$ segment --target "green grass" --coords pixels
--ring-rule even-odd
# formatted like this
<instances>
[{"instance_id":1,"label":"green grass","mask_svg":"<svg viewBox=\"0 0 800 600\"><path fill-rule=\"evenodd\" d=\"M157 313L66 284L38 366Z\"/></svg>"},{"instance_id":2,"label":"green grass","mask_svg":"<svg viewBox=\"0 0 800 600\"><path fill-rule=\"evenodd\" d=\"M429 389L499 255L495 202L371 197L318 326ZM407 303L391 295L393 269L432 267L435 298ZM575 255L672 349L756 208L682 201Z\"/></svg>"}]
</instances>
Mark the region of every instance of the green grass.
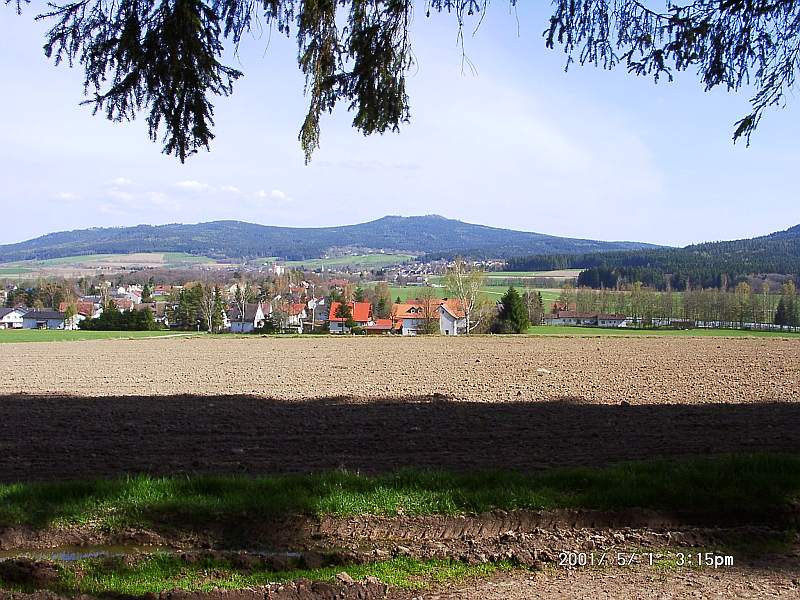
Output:
<instances>
[{"instance_id":1,"label":"green grass","mask_svg":"<svg viewBox=\"0 0 800 600\"><path fill-rule=\"evenodd\" d=\"M166 335L176 335L173 331L168 330L146 331L86 331L80 330L74 331L52 330L16 329L0 330L0 343L57 342L115 339L136 339L156 337L162 337ZM189 332L177 335L198 335L195 333Z\"/></svg>"},{"instance_id":2,"label":"green grass","mask_svg":"<svg viewBox=\"0 0 800 600\"><path fill-rule=\"evenodd\" d=\"M570 278L576 278L583 269L561 269L563 270L543 271L490 271L486 273L487 277L494 278L506 278L510 279L523 278L532 278L536 277L547 278L565 279Z\"/></svg>"},{"instance_id":3,"label":"green grass","mask_svg":"<svg viewBox=\"0 0 800 600\"><path fill-rule=\"evenodd\" d=\"M625 463L605 468L560 468L532 474L507 472L459 473L408 470L386 475L369 476L336 471L317 474L255 477L219 476L153 478L145 476L110 480L0 484L0 526L26 525L41 529L50 526L87 525L111 531L132 527L189 527L210 523L253 522L270 517L297 514L346 516L361 515L451 515L476 514L491 510L580 508L591 509L647 508L679 513L705 511L715 518L745 514L755 516L780 513L800 500L800 455L772 455L758 454Z\"/></svg>"},{"instance_id":4,"label":"green grass","mask_svg":"<svg viewBox=\"0 0 800 600\"><path fill-rule=\"evenodd\" d=\"M400 557L385 561L359 565L327 567L316 569L299 569L277 572L261 568L243 570L233 565L230 560L207 558L189 563L172 554L161 553L148 556L132 563L124 564L121 560L91 559L59 564L59 579L47 586L51 590L72 596L80 594L105 595L112 594L141 595L175 589L190 591L211 591L215 589L242 589L302 579L317 581L333 581L336 574L346 571L354 580L362 580L368 576L376 577L384 583L406 590L420 589L434 583L455 582L478 577L487 577L499 571L509 571L513 566L507 562L470 566L462 562L446 560L422 560Z\"/></svg>"},{"instance_id":5,"label":"green grass","mask_svg":"<svg viewBox=\"0 0 800 600\"><path fill-rule=\"evenodd\" d=\"M351 266L356 267L379 268L403 263L413 259L414 255L402 254L387 254L374 253L361 255L346 256L324 259L312 259L293 261L287 261L283 262L286 266L293 267L303 267L310 269L337 267Z\"/></svg>"},{"instance_id":6,"label":"green grass","mask_svg":"<svg viewBox=\"0 0 800 600\"><path fill-rule=\"evenodd\" d=\"M530 327L527 333L532 335L553 336L587 336L591 337L604 336L661 336L684 337L769 337L773 338L790 337L795 338L800 337L800 333L771 331L727 329L691 329L687 330L667 329L606 328L594 327L568 326L542 325Z\"/></svg>"}]
</instances>

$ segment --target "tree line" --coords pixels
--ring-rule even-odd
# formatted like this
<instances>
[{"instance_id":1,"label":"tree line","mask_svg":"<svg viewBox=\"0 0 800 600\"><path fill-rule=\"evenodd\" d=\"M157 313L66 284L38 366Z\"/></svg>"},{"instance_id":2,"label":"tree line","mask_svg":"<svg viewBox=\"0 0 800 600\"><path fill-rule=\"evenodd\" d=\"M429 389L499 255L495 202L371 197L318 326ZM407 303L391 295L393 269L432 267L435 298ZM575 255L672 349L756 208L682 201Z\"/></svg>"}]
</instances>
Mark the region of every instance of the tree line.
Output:
<instances>
[{"instance_id":1,"label":"tree line","mask_svg":"<svg viewBox=\"0 0 800 600\"><path fill-rule=\"evenodd\" d=\"M699 322L719 327L743 327L763 325L800 327L800 303L794 281L786 281L778 294L771 293L767 284L758 289L743 281L730 290L715 288L692 289L683 292L659 291L640 282L634 283L629 290L595 289L565 285L558 300L558 306L573 308L580 312L591 312L624 314L637 325L645 327L666 324L692 326Z\"/></svg>"},{"instance_id":2,"label":"tree line","mask_svg":"<svg viewBox=\"0 0 800 600\"><path fill-rule=\"evenodd\" d=\"M715 288L724 289L734 286L755 274L785 274L800 279L800 225L785 231L750 239L699 244L680 248L668 248L598 253L547 255L534 255L509 259L507 269L511 271L540 271L570 269L584 269L578 284L595 288L616 288L623 284L631 284L637 281L659 290L670 289L680 291L696 288Z\"/></svg>"}]
</instances>

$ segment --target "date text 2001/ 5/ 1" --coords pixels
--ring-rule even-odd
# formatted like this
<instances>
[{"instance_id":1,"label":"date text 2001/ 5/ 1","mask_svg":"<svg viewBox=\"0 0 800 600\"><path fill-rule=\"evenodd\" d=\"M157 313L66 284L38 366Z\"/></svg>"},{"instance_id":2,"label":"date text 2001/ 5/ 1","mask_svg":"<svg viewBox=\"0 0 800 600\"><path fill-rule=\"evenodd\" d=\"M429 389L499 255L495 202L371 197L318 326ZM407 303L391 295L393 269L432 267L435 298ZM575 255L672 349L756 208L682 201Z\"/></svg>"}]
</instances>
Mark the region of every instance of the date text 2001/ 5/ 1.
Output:
<instances>
[{"instance_id":1,"label":"date text 2001/ 5/ 1","mask_svg":"<svg viewBox=\"0 0 800 600\"><path fill-rule=\"evenodd\" d=\"M572 568L576 567L609 566L628 566L642 564L653 566L655 563L656 555L652 553L610 552L571 552L565 551L558 554L558 565L562 567Z\"/></svg>"}]
</instances>

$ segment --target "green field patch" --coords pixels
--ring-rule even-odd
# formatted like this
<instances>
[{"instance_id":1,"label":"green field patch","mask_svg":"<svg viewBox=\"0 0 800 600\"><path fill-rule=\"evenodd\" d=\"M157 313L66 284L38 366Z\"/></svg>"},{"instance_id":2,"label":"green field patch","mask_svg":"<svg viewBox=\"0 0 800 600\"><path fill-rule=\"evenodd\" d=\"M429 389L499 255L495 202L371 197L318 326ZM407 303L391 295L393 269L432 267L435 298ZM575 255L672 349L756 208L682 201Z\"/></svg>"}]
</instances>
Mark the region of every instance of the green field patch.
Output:
<instances>
[{"instance_id":1,"label":"green field patch","mask_svg":"<svg viewBox=\"0 0 800 600\"><path fill-rule=\"evenodd\" d=\"M527 333L531 335L554 336L622 337L629 336L653 336L686 337L759 337L779 338L783 337L794 338L800 337L800 332L751 330L743 329L702 328L692 329L640 328L625 327L615 328L572 326L542 325L529 327Z\"/></svg>"},{"instance_id":2,"label":"green field patch","mask_svg":"<svg viewBox=\"0 0 800 600\"><path fill-rule=\"evenodd\" d=\"M390 254L372 253L370 254L336 257L324 259L311 259L292 261L282 261L283 264L289 267L302 267L310 269L346 267L347 266L356 267L379 268L404 263L415 258L413 255L403 254Z\"/></svg>"},{"instance_id":3,"label":"green field patch","mask_svg":"<svg viewBox=\"0 0 800 600\"><path fill-rule=\"evenodd\" d=\"M193 332L177 333L169 330L147 331L121 331L47 330L25 329L9 329L0 331L0 343L58 342L101 340L137 339L181 335L199 335Z\"/></svg>"},{"instance_id":4,"label":"green field patch","mask_svg":"<svg viewBox=\"0 0 800 600\"><path fill-rule=\"evenodd\" d=\"M226 559L204 558L190 564L174 554L160 553L125 562L121 560L89 559L66 563L58 563L58 579L45 586L51 590L72 596L81 594L104 595L141 595L176 589L188 591L207 592L217 589L244 589L303 579L318 581L335 582L335 575L345 572L357 581L372 576L393 587L409 590L420 589L435 583L457 582L472 578L487 577L501 571L509 571L513 566L507 562L471 566L462 562L447 560L421 560L405 557L367 564L281 571L258 568L242 569Z\"/></svg>"}]
</instances>

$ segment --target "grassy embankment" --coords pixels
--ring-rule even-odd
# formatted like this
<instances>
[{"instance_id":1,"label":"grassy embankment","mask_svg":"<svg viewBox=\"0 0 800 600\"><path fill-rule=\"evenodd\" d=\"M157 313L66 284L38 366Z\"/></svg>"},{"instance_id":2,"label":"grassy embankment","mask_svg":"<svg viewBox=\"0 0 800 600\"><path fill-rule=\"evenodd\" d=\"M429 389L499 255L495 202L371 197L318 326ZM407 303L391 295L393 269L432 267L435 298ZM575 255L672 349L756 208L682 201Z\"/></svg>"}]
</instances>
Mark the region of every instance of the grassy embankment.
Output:
<instances>
[{"instance_id":1,"label":"grassy embankment","mask_svg":"<svg viewBox=\"0 0 800 600\"><path fill-rule=\"evenodd\" d=\"M199 335L193 332L176 332L168 330L146 331L98 331L78 330L74 331L54 330L14 329L0 330L0 343L54 342L71 341L127 339L138 339L182 335Z\"/></svg>"},{"instance_id":2,"label":"grassy embankment","mask_svg":"<svg viewBox=\"0 0 800 600\"><path fill-rule=\"evenodd\" d=\"M268 477L210 476L153 478L144 475L124 479L77 482L20 483L0 485L0 526L25 525L39 528L51 526L89 525L109 530L173 523L203 523L233 516L247 520L286 514L333 515L448 515L475 514L494 509L525 509L540 510L564 508L603 509L642 508L679 512L709 511L718 516L784 511L800 499L800 455L770 455L760 454L629 463L603 468L560 468L532 474L501 472L466 474L407 470L393 474L370 476L342 472Z\"/></svg>"}]
</instances>

